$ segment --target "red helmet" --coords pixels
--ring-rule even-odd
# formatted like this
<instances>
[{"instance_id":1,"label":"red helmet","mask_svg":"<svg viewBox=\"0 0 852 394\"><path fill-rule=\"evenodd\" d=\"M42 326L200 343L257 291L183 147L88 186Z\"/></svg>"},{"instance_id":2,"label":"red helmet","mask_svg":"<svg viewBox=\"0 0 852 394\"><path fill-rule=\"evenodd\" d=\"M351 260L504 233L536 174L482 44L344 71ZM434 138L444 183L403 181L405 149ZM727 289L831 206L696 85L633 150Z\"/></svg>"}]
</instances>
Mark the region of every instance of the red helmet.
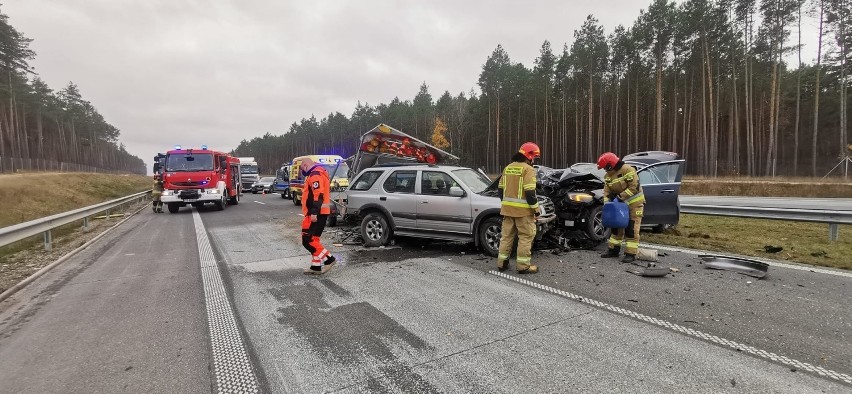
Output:
<instances>
[{"instance_id":1,"label":"red helmet","mask_svg":"<svg viewBox=\"0 0 852 394\"><path fill-rule=\"evenodd\" d=\"M536 158L538 158L541 156L540 149L538 145L532 142L526 142L520 147L519 152L523 154L528 160L532 161Z\"/></svg>"},{"instance_id":2,"label":"red helmet","mask_svg":"<svg viewBox=\"0 0 852 394\"><path fill-rule=\"evenodd\" d=\"M604 169L608 171L614 168L618 162L620 160L618 156L611 152L606 152L601 155L598 159L597 164L598 169Z\"/></svg>"}]
</instances>

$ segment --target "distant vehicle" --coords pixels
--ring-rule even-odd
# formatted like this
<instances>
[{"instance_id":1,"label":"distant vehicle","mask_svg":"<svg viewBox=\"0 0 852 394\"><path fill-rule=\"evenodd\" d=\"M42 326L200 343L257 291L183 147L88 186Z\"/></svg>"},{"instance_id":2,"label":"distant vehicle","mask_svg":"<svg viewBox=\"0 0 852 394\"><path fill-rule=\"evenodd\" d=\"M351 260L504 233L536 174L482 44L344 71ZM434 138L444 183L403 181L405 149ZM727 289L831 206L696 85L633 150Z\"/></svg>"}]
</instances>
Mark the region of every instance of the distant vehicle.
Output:
<instances>
[{"instance_id":1,"label":"distant vehicle","mask_svg":"<svg viewBox=\"0 0 852 394\"><path fill-rule=\"evenodd\" d=\"M274 181L275 181L275 177L263 177L256 182L252 184L251 189L252 194L256 194L260 192L264 192L271 193L271 189Z\"/></svg>"},{"instance_id":2,"label":"distant vehicle","mask_svg":"<svg viewBox=\"0 0 852 394\"><path fill-rule=\"evenodd\" d=\"M252 185L259 180L258 165L254 157L238 157L240 167L240 171L242 182L243 190L250 190Z\"/></svg>"},{"instance_id":3,"label":"distant vehicle","mask_svg":"<svg viewBox=\"0 0 852 394\"><path fill-rule=\"evenodd\" d=\"M272 185L272 193L279 193L281 197L286 199L291 198L290 187L290 177L291 167L288 163L280 167L276 172L276 176L274 181Z\"/></svg>"},{"instance_id":4,"label":"distant vehicle","mask_svg":"<svg viewBox=\"0 0 852 394\"><path fill-rule=\"evenodd\" d=\"M595 241L602 241L610 237L610 229L603 227L601 215L603 204L603 179L606 171L598 169L595 163L577 163L566 169L552 169L544 166L537 168L538 194L550 197L556 207L558 219L557 230L579 230ZM642 222L643 226L653 227L657 232L679 223L679 204L678 197L685 161L675 152L649 151L627 155L622 158L624 162L636 168L646 200Z\"/></svg>"},{"instance_id":5,"label":"distant vehicle","mask_svg":"<svg viewBox=\"0 0 852 394\"><path fill-rule=\"evenodd\" d=\"M161 200L167 207L170 213L176 213L182 207L188 205L200 207L207 203L212 203L219 210L224 210L228 204L236 206L239 202L240 188L240 164L238 160L227 153L209 150L204 146L200 149L182 149L178 146L175 150L168 151L163 160L154 163L154 173L163 173L164 189L161 195Z\"/></svg>"},{"instance_id":6,"label":"distant vehicle","mask_svg":"<svg viewBox=\"0 0 852 394\"><path fill-rule=\"evenodd\" d=\"M356 178L347 192L347 202L344 220L360 222L361 234L366 246L386 245L393 236L404 236L456 241L472 241L488 255L496 256L498 252L502 223L500 199L487 191L492 182L487 176L470 168L452 166L414 164L410 165L380 165L363 170ZM541 238L549 229L556 218L554 205L547 197L539 196L541 214L537 220L538 228L537 239Z\"/></svg>"},{"instance_id":7,"label":"distant vehicle","mask_svg":"<svg viewBox=\"0 0 852 394\"><path fill-rule=\"evenodd\" d=\"M289 182L290 194L294 204L298 206L301 205L305 176L301 172L300 168L303 158L311 158L315 163L321 165L328 173L330 178L331 194L330 198L332 202L331 213L328 220L328 226L336 226L339 213L339 205L345 204L345 196L343 192L348 188L349 184L348 176L350 169L348 165L341 156L335 155L307 155L294 158L290 170L290 178Z\"/></svg>"}]
</instances>

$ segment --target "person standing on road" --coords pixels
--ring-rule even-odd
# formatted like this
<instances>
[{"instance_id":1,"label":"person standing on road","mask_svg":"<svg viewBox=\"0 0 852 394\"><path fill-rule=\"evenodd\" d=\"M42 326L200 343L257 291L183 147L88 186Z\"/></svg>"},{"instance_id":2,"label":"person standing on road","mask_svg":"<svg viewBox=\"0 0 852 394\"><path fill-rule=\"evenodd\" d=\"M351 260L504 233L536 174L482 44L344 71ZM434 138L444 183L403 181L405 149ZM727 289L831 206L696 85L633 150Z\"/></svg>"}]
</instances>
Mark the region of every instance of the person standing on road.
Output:
<instances>
[{"instance_id":1,"label":"person standing on road","mask_svg":"<svg viewBox=\"0 0 852 394\"><path fill-rule=\"evenodd\" d=\"M530 264L532 243L536 234L536 218L539 214L539 206L536 194L536 182L535 171L531 164L535 159L540 157L540 149L535 143L527 142L522 145L517 153L512 158L513 162L504 168L498 187L498 194L501 199L501 215L503 216L502 233L497 261L498 270L502 272L508 269L508 260L517 234L518 239L516 266L518 274L533 274L538 272L538 266Z\"/></svg>"},{"instance_id":2,"label":"person standing on road","mask_svg":"<svg viewBox=\"0 0 852 394\"><path fill-rule=\"evenodd\" d=\"M606 152L599 157L597 165L599 169L604 169L606 173L604 179L604 203L617 199L627 203L629 208L629 221L626 229L613 229L609 239L607 251L600 255L604 258L618 258L620 251L623 242L625 247L625 252L622 262L627 263L634 263L638 251L641 220L643 215L645 200L637 172L634 167L624 163L618 156L611 152Z\"/></svg>"},{"instance_id":3,"label":"person standing on road","mask_svg":"<svg viewBox=\"0 0 852 394\"><path fill-rule=\"evenodd\" d=\"M155 213L161 213L163 212L162 208L163 204L161 200L161 196L164 189L163 182L159 174L155 174L152 189L152 208Z\"/></svg>"},{"instance_id":4,"label":"person standing on road","mask_svg":"<svg viewBox=\"0 0 852 394\"><path fill-rule=\"evenodd\" d=\"M304 274L323 274L334 265L336 258L320 243L320 237L324 229L331 210L330 193L330 182L329 175L323 166L316 164L309 158L304 158L300 165L300 170L305 177L302 201L302 212L304 217L301 228L302 244L312 255L311 265Z\"/></svg>"}]
</instances>

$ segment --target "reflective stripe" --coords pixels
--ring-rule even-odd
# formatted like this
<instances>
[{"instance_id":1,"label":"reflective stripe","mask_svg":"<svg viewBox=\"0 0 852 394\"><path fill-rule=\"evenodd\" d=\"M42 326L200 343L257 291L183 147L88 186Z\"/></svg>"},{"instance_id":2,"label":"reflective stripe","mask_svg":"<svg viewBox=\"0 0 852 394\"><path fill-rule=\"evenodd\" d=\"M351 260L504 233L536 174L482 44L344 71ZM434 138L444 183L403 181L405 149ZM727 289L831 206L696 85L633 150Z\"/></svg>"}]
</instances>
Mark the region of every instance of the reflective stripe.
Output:
<instances>
[{"instance_id":1,"label":"reflective stripe","mask_svg":"<svg viewBox=\"0 0 852 394\"><path fill-rule=\"evenodd\" d=\"M631 171L618 178L611 178L605 177L604 180L607 185L611 186L612 184L620 182L624 180L625 181L629 181L633 179L636 173L635 171Z\"/></svg>"},{"instance_id":2,"label":"reflective stripe","mask_svg":"<svg viewBox=\"0 0 852 394\"><path fill-rule=\"evenodd\" d=\"M506 260L510 257L508 255L504 254L498 254L498 261Z\"/></svg>"},{"instance_id":3,"label":"reflective stripe","mask_svg":"<svg viewBox=\"0 0 852 394\"><path fill-rule=\"evenodd\" d=\"M620 245L622 241L619 239L609 238L608 243L611 245Z\"/></svg>"},{"instance_id":4,"label":"reflective stripe","mask_svg":"<svg viewBox=\"0 0 852 394\"><path fill-rule=\"evenodd\" d=\"M625 242L625 246L630 249L635 249L639 247L639 242L630 241L626 241L628 242Z\"/></svg>"},{"instance_id":5,"label":"reflective stripe","mask_svg":"<svg viewBox=\"0 0 852 394\"><path fill-rule=\"evenodd\" d=\"M323 203L321 206L321 208L329 208L331 207L331 203Z\"/></svg>"},{"instance_id":6,"label":"reflective stripe","mask_svg":"<svg viewBox=\"0 0 852 394\"><path fill-rule=\"evenodd\" d=\"M637 203L646 201L645 200L644 193L639 193L629 198L625 201L628 205L631 205Z\"/></svg>"},{"instance_id":7,"label":"reflective stripe","mask_svg":"<svg viewBox=\"0 0 852 394\"><path fill-rule=\"evenodd\" d=\"M523 190L534 190L536 189L536 185L534 184L527 184L523 186Z\"/></svg>"},{"instance_id":8,"label":"reflective stripe","mask_svg":"<svg viewBox=\"0 0 852 394\"><path fill-rule=\"evenodd\" d=\"M624 193L628 195L628 197L633 196L634 194L630 189L626 189L625 191L624 189Z\"/></svg>"},{"instance_id":9,"label":"reflective stripe","mask_svg":"<svg viewBox=\"0 0 852 394\"><path fill-rule=\"evenodd\" d=\"M522 257L518 256L516 260L517 260L517 263L528 263L531 261L531 257Z\"/></svg>"},{"instance_id":10,"label":"reflective stripe","mask_svg":"<svg viewBox=\"0 0 852 394\"><path fill-rule=\"evenodd\" d=\"M515 207L533 209L537 209L539 208L539 204L537 203L533 205L530 205L525 202L521 203L517 202L505 201L505 200L501 202L501 205Z\"/></svg>"},{"instance_id":11,"label":"reflective stripe","mask_svg":"<svg viewBox=\"0 0 852 394\"><path fill-rule=\"evenodd\" d=\"M642 209L638 209L635 211L635 215L638 217L644 216L643 215L643 211Z\"/></svg>"}]
</instances>

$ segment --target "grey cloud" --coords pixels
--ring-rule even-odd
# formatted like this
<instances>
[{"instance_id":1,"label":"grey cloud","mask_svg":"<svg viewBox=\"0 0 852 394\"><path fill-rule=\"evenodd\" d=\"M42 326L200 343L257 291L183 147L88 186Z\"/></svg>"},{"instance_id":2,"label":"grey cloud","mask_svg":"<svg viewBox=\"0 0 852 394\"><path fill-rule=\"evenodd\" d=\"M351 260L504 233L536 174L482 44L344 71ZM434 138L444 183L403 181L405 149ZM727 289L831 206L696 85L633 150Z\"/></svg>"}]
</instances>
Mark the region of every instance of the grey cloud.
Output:
<instances>
[{"instance_id":1,"label":"grey cloud","mask_svg":"<svg viewBox=\"0 0 852 394\"><path fill-rule=\"evenodd\" d=\"M73 80L110 123L121 129L121 139L130 151L150 163L152 155L177 143L231 150L242 140L267 133L284 133L290 124L314 113L319 118L337 110L349 116L358 101L376 104L395 98L411 99L425 80L436 99L445 89L454 94L474 88L483 63L497 45L501 43L513 59L531 66L544 39L548 39L557 53L591 12L610 30L618 23L630 24L648 2L637 0L561 1L328 1L76 0L29 0L9 2L2 8L17 28L35 40L32 45L39 55L33 63L42 78L56 90Z\"/></svg>"}]
</instances>

